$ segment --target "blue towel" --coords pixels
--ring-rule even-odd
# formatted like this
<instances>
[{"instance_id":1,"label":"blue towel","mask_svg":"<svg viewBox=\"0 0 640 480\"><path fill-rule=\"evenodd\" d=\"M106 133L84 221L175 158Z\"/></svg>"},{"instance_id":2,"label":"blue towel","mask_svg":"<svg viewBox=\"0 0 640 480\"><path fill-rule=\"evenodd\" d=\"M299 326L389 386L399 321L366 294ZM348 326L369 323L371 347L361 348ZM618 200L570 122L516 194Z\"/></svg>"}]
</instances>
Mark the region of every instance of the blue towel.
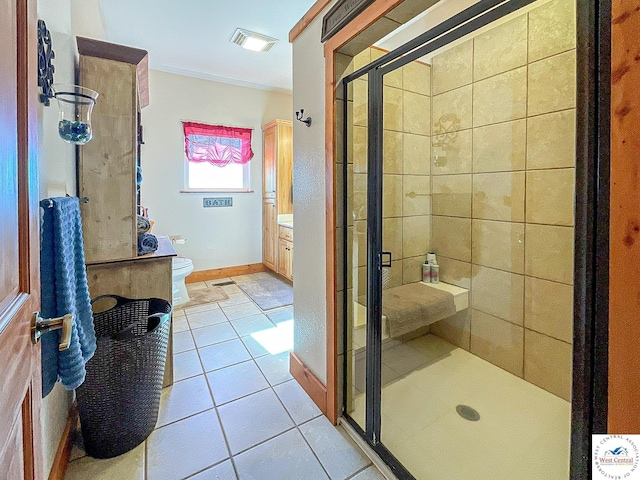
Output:
<instances>
[{"instance_id":1,"label":"blue towel","mask_svg":"<svg viewBox=\"0 0 640 480\"><path fill-rule=\"evenodd\" d=\"M59 352L58 347L60 340L61 330L50 332L42 336L42 371L43 397L49 394L58 378L68 390L73 390L82 384L86 375L85 364L94 354L96 347L96 339L86 273L81 219L78 198L72 197L63 197L44 200L40 203L44 210L42 226L40 259L41 275L41 314L43 318L59 317L71 312L75 317L69 349Z\"/></svg>"},{"instance_id":2,"label":"blue towel","mask_svg":"<svg viewBox=\"0 0 640 480\"><path fill-rule=\"evenodd\" d=\"M139 233L138 236L138 248L137 253L139 256L155 252L158 248L158 241L155 235L147 233Z\"/></svg>"}]
</instances>

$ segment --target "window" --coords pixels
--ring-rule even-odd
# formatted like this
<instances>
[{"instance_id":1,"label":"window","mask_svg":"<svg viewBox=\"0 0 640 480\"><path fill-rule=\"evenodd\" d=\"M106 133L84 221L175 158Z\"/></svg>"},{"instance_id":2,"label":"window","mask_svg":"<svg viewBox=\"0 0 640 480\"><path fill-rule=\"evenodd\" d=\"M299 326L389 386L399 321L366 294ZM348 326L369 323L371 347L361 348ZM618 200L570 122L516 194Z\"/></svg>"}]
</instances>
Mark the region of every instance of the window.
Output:
<instances>
[{"instance_id":1,"label":"window","mask_svg":"<svg viewBox=\"0 0 640 480\"><path fill-rule=\"evenodd\" d=\"M191 122L183 122L185 149L185 192L250 192L249 177L249 163L254 154L251 148L251 129L209 125Z\"/></svg>"}]
</instances>

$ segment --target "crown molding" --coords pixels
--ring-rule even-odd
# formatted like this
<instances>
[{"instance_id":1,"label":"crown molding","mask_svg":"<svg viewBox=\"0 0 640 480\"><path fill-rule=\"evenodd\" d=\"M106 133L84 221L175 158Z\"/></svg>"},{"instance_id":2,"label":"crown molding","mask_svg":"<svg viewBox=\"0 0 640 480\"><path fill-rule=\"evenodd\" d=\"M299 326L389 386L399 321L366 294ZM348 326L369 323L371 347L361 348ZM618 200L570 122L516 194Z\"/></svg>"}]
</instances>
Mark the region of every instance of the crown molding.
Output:
<instances>
[{"instance_id":1,"label":"crown molding","mask_svg":"<svg viewBox=\"0 0 640 480\"><path fill-rule=\"evenodd\" d=\"M149 69L173 74L221 83L258 90L292 95L292 88L287 89L268 85L244 81L215 75L204 72L159 64L152 64Z\"/></svg>"}]
</instances>

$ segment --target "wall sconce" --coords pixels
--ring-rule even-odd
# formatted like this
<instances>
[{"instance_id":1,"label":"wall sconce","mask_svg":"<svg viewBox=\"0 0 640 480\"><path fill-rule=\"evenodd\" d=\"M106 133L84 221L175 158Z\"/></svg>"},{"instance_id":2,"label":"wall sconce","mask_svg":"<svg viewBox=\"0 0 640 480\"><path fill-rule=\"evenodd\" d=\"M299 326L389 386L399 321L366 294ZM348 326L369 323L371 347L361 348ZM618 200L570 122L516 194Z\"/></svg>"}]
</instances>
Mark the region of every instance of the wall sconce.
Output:
<instances>
[{"instance_id":1,"label":"wall sconce","mask_svg":"<svg viewBox=\"0 0 640 480\"><path fill-rule=\"evenodd\" d=\"M304 115L304 109L300 109L300 111L296 111L295 113L296 117L297 120L303 123L308 127L310 127L312 122L311 116L306 118L307 119L303 119Z\"/></svg>"},{"instance_id":2,"label":"wall sconce","mask_svg":"<svg viewBox=\"0 0 640 480\"><path fill-rule=\"evenodd\" d=\"M92 139L91 118L91 112L99 94L90 89L76 85L53 84L53 75L55 68L51 61L56 57L52 47L51 36L43 20L38 20L38 85L43 89L39 99L45 106L50 106L50 98L56 98L60 113L58 125L58 132L61 139L68 143L80 145L85 144Z\"/></svg>"}]
</instances>

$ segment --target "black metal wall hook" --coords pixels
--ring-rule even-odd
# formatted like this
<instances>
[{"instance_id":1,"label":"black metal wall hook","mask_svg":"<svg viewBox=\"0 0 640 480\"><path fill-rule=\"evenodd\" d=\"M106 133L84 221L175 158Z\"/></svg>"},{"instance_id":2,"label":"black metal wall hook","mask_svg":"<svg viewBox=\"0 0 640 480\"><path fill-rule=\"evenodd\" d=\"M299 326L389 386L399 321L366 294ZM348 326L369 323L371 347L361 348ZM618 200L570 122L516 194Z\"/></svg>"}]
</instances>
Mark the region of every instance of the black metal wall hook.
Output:
<instances>
[{"instance_id":1,"label":"black metal wall hook","mask_svg":"<svg viewBox=\"0 0 640 480\"><path fill-rule=\"evenodd\" d=\"M309 116L305 119L303 119L304 115L304 109L300 109L300 111L296 111L295 113L296 117L297 120L302 122L303 123L308 127L310 127L312 122L312 120Z\"/></svg>"}]
</instances>

